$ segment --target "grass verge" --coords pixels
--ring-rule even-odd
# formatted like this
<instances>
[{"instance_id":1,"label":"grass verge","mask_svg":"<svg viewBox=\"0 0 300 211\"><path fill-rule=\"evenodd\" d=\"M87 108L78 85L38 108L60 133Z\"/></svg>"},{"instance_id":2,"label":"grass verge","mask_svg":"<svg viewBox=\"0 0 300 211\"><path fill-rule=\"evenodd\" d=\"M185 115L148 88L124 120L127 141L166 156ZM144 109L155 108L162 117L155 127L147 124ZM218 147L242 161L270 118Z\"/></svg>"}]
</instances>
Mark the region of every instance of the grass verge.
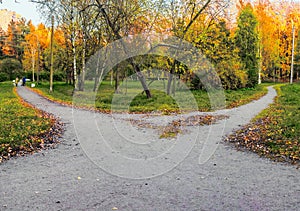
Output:
<instances>
[{"instance_id":1,"label":"grass verge","mask_svg":"<svg viewBox=\"0 0 300 211\"><path fill-rule=\"evenodd\" d=\"M165 94L164 92L153 89L151 99L146 98L145 94L139 94L132 99L129 110L130 112L139 113L158 111L167 114L174 112L178 112L179 110L178 106L173 98ZM111 110L111 104L113 97L115 94L113 85L111 85L109 81L104 81L99 88L95 98L95 103L87 103L89 96L86 95L93 95L95 94L86 92L82 93L78 92L80 100L81 100L80 105L91 108L95 108L98 110L106 112ZM224 92L226 99L226 107L229 108L236 107L258 99L267 93L266 85L260 85L252 89L226 90ZM53 92L49 94L49 84L45 83L42 84L33 89L35 91L51 100L64 104L71 105L73 100L73 87L62 82L54 82ZM210 101L207 92L202 90L192 90L192 92L198 105L198 111L210 111ZM139 87L139 82L135 82L130 85L131 89L141 90ZM190 101L187 98L185 107L188 109ZM127 92L124 87L119 91L123 93ZM89 87L93 84L87 83L86 86ZM183 96L185 94L183 90Z\"/></svg>"},{"instance_id":2,"label":"grass verge","mask_svg":"<svg viewBox=\"0 0 300 211\"><path fill-rule=\"evenodd\" d=\"M249 150L258 154L261 156L269 158L275 161L287 162L299 165L300 163L300 121L299 123L300 115L300 83L297 84L276 86L278 95L274 103L269 108L265 110L249 124L244 127L233 135L226 138L226 141L234 144L238 149L245 150Z\"/></svg>"},{"instance_id":3,"label":"grass verge","mask_svg":"<svg viewBox=\"0 0 300 211\"><path fill-rule=\"evenodd\" d=\"M20 98L16 93L16 89L9 83L0 83L0 154L0 163L4 160L6 160L14 156L28 154L32 153L42 148L52 146L56 141L56 137L60 134L61 128L58 122L53 117L34 108Z\"/></svg>"}]
</instances>

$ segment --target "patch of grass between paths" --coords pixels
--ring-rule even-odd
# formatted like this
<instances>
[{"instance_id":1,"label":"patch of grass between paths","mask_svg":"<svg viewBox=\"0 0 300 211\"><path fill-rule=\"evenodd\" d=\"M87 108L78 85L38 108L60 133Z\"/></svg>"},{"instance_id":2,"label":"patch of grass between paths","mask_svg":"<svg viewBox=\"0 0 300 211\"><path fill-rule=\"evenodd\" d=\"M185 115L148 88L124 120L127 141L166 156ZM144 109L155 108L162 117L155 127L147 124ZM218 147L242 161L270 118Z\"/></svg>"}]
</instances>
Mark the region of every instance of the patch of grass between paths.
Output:
<instances>
[{"instance_id":1,"label":"patch of grass between paths","mask_svg":"<svg viewBox=\"0 0 300 211\"><path fill-rule=\"evenodd\" d=\"M132 101L130 105L129 111L133 113L143 113L157 111L164 114L168 114L179 111L178 105L172 97L167 95L163 92L155 90L151 90L153 98L147 99L145 95L139 87L139 82L135 81L130 86L140 90L140 93ZM104 112L109 112L111 109L111 104L114 94L114 85L110 85L110 81L104 81L99 88L97 93L89 92L77 92L79 101L82 101L77 104L83 107L95 109ZM225 90L224 92L226 99L226 107L229 108L236 107L250 102L259 99L267 93L266 85L261 85L250 89L247 88L238 90ZM32 90L44 96L50 100L67 105L72 105L73 101L73 93L74 89L73 86L65 84L64 82L55 82L54 85L53 92L49 94L49 84L45 83L39 85ZM207 92L202 90L192 90L192 92L198 105L198 111L211 111L209 98ZM95 95L95 102L91 103L87 103L89 95ZM85 84L88 88L92 86L92 82ZM187 111L190 103L187 99L186 103ZM125 94L126 90L124 88L119 91Z\"/></svg>"}]
</instances>

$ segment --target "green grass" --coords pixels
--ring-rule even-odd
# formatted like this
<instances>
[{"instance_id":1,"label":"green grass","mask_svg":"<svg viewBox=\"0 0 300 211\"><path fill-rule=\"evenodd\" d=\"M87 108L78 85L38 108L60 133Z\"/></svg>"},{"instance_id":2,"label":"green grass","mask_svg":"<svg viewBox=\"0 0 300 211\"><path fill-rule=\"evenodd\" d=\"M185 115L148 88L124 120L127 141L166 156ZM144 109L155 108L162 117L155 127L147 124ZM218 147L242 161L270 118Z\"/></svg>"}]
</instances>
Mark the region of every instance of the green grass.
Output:
<instances>
[{"instance_id":1,"label":"green grass","mask_svg":"<svg viewBox=\"0 0 300 211\"><path fill-rule=\"evenodd\" d=\"M279 87L280 91L279 92L279 96L276 104L270 110L270 115L277 119L276 124L273 125L274 132L280 128L280 134L282 134L282 138L290 141L294 141L300 143L300 94L299 96L300 90L300 84L287 85Z\"/></svg>"},{"instance_id":2,"label":"green grass","mask_svg":"<svg viewBox=\"0 0 300 211\"><path fill-rule=\"evenodd\" d=\"M63 82L55 82L53 86L53 92L51 93L49 93L49 85L50 84L42 82L44 83L40 83L34 90L39 90L40 92L40 94L42 94L48 97L53 100L58 100L71 103L73 99L73 86L67 84ZM30 86L30 84L26 84L29 86Z\"/></svg>"},{"instance_id":3,"label":"green grass","mask_svg":"<svg viewBox=\"0 0 300 211\"><path fill-rule=\"evenodd\" d=\"M266 87L270 85L271 84L261 84L263 85L259 85L254 88L245 88L237 90L227 90L225 91L226 101L226 106L229 108L236 107L241 105L246 104L254 100L256 100L258 99L267 93L267 91Z\"/></svg>"},{"instance_id":4,"label":"green grass","mask_svg":"<svg viewBox=\"0 0 300 211\"><path fill-rule=\"evenodd\" d=\"M300 144L300 94L299 96L300 90L300 83L289 85L280 85L276 86L276 91L277 89L278 96L275 103L269 108L262 112L257 118L272 117L274 123L270 125L270 129L277 135L273 137L292 140L297 140Z\"/></svg>"},{"instance_id":5,"label":"green grass","mask_svg":"<svg viewBox=\"0 0 300 211\"><path fill-rule=\"evenodd\" d=\"M163 83L158 81L151 84L150 88L152 95L152 99L147 99L144 93L142 93L142 89L140 83L136 81L132 82L128 80L127 85L127 89L125 81L120 87L119 94L115 94L114 87L109 81L104 81L99 88L96 95L92 92L88 91L82 92L76 92L76 104L80 106L95 107L99 110L103 110L107 111L111 110L112 100L114 96L114 105L116 105L115 109L122 110L128 109L124 105L129 103L129 112L142 112L161 111L166 113L175 112L181 108L181 110L194 110L195 106L191 102L191 96L187 95L187 90L182 89L178 89L176 93L176 100L170 96L166 95L164 91ZM255 88L247 89L225 91L226 107L229 108L239 106L250 102L261 97L268 92L265 85L260 85ZM34 89L50 99L55 101L64 102L68 104L72 104L73 98L73 87L62 82L55 82L53 89L53 93L49 93L49 85L45 83L40 85ZM192 90L191 92L194 96L199 111L211 111L211 106L207 92L202 90ZM86 82L86 89L91 90L94 82Z\"/></svg>"},{"instance_id":6,"label":"green grass","mask_svg":"<svg viewBox=\"0 0 300 211\"><path fill-rule=\"evenodd\" d=\"M3 159L7 159L12 156L16 155L19 151L28 152L32 151L36 148L43 144L43 140L37 137L39 135L49 130L53 123L53 120L48 118L44 118L43 114L25 103L17 96L11 83L12 82L7 82L3 83L0 83L0 150L0 163Z\"/></svg>"},{"instance_id":7,"label":"green grass","mask_svg":"<svg viewBox=\"0 0 300 211\"><path fill-rule=\"evenodd\" d=\"M276 85L278 96L273 104L254 119L252 123L248 125L241 130L237 132L234 136L229 138L231 142L238 143L239 147L243 147L255 152L262 156L270 158L274 160L295 163L300 163L300 87L300 83L290 85Z\"/></svg>"}]
</instances>

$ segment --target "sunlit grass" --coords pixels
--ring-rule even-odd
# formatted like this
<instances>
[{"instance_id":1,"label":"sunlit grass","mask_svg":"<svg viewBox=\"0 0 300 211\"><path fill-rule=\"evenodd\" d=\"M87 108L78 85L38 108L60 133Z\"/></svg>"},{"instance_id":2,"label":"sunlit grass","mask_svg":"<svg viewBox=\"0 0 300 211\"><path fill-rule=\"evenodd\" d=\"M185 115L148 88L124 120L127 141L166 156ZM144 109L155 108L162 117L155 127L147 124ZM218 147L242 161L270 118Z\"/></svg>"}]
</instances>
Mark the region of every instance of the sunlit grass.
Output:
<instances>
[{"instance_id":1,"label":"sunlit grass","mask_svg":"<svg viewBox=\"0 0 300 211\"><path fill-rule=\"evenodd\" d=\"M99 110L108 111L112 109L112 104L114 105L113 109L128 110L131 112L141 112L164 111L172 112L196 110L203 111L211 111L211 105L209 97L206 91L202 90L188 90L183 87L177 87L175 94L170 96L165 93L166 84L161 81L153 82L150 87L152 98L148 99L143 92L140 82L136 81L131 81L123 82L119 88L118 92L115 92L114 85L109 81L104 81L99 87L97 93L92 92L93 82L88 80L85 85L86 91L82 92L74 91L73 87L62 82L55 83L53 92L49 93L49 84L42 84L34 89L42 91L42 94L53 100L64 102L70 104L74 103L79 106L94 107ZM229 108L239 106L250 102L261 97L267 93L266 86L261 85L251 89L233 90L226 90L224 93L226 100L226 107Z\"/></svg>"},{"instance_id":2,"label":"sunlit grass","mask_svg":"<svg viewBox=\"0 0 300 211\"><path fill-rule=\"evenodd\" d=\"M31 107L27 104L23 102L16 94L11 82L5 83L0 83L0 162L4 159L8 158L15 155L19 151L32 151L41 144L45 141L36 137L36 136L49 130L54 122L49 118L44 118L43 114L39 111Z\"/></svg>"}]
</instances>

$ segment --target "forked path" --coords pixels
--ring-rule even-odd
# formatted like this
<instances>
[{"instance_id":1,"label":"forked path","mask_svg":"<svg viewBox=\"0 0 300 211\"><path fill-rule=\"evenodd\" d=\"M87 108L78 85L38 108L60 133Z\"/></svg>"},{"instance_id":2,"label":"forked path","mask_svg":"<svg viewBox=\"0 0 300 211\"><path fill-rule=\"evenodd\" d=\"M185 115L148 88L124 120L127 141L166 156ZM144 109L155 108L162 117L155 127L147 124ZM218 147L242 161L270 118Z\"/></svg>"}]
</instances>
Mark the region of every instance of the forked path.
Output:
<instances>
[{"instance_id":1,"label":"forked path","mask_svg":"<svg viewBox=\"0 0 300 211\"><path fill-rule=\"evenodd\" d=\"M54 114L66 124L66 129L61 143L55 149L43 151L30 156L12 159L0 165L0 210L112 210L115 206L119 210L235 210L300 210L300 171L293 166L273 162L259 157L253 153L240 152L220 143L208 161L203 164L198 164L200 151L208 147L204 154L215 148L216 143L211 142L204 144L206 139L201 143L201 137L206 134L208 130L221 129L227 134L241 125L248 123L252 118L271 103L276 95L274 88L269 88L268 94L259 100L238 108L216 112L230 116L224 127L220 127L223 123L216 124L213 129L207 127L199 132L200 143L196 142L192 150L182 162L170 170L158 176L148 179L127 179L108 173L100 168L97 162L92 162L90 154L83 151L81 147L84 140L78 140L75 134L74 123L84 131L90 131L96 121L99 130L103 131L104 136L118 147L117 139L120 132L128 130L129 135L138 137L140 133L144 134L145 139L155 136L155 131L148 128L143 128L135 134L127 128L129 124L124 124L124 118L143 118L151 122L162 122L177 117L146 117L135 115L127 117L120 115L112 119L109 115L97 114L87 111L74 110L48 101L27 89L20 87L18 91L19 95L38 108ZM111 164L106 164L108 169L114 169L117 173L119 167L115 160L111 160ZM131 149L125 147L122 152L131 155L136 153ZM95 138L93 133L86 132L86 140ZM128 166L128 173L124 167L123 173L128 175L135 169ZM219 134L211 132L212 139L220 139ZM192 130L183 137L188 139L195 132ZM95 118L95 122L86 121L92 114ZM119 125L119 131L114 130L110 124ZM136 159L141 159L144 155L136 154ZM82 117L82 124L76 124L80 119ZM107 158L102 155L98 155L104 160ZM73 113L77 117L76 122L73 117ZM165 149L158 146L157 150ZM163 161L158 168L163 167ZM145 166L145 172L150 170ZM116 164L116 169L112 168ZM154 173L156 169L152 169Z\"/></svg>"}]
</instances>

